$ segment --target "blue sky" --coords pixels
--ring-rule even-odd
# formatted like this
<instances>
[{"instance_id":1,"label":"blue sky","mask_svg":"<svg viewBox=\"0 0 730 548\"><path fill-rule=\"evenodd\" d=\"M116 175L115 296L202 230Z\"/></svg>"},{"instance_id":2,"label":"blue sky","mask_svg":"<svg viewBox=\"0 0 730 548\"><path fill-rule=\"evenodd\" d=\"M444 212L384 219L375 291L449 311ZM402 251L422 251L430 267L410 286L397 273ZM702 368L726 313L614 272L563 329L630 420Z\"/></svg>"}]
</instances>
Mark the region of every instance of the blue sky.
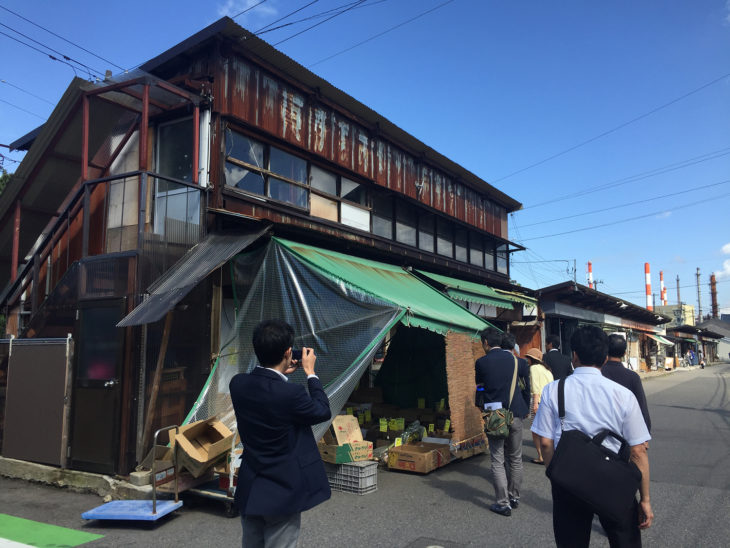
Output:
<instances>
[{"instance_id":1,"label":"blue sky","mask_svg":"<svg viewBox=\"0 0 730 548\"><path fill-rule=\"evenodd\" d=\"M709 274L716 271L721 311L730 313L730 4L725 0L512 0L365 0L346 13L286 41L291 35L325 19L321 16L260 35L288 55L432 147L525 204L510 219L510 239L529 248L513 256L512 277L523 285L536 289L570 279L575 261L577 281L585 283L586 263L591 260L598 289L644 305L644 261L651 264L653 288L658 300L659 270L663 270L670 304L676 303L676 276L680 277L681 301L697 305L696 269L700 267L702 310L709 312ZM0 0L0 5L106 59L95 57L0 8L0 143L8 144L43 122L73 77L73 69L9 38L6 33L41 50L45 45L96 70L132 68L160 53L224 15L235 15L261 0L147 2L37 1ZM312 0L267 0L234 20L255 32ZM312 16L346 4L349 0L320 0L277 25ZM327 58L428 11L433 11L335 57ZM8 172L22 156L0 148Z\"/></svg>"}]
</instances>

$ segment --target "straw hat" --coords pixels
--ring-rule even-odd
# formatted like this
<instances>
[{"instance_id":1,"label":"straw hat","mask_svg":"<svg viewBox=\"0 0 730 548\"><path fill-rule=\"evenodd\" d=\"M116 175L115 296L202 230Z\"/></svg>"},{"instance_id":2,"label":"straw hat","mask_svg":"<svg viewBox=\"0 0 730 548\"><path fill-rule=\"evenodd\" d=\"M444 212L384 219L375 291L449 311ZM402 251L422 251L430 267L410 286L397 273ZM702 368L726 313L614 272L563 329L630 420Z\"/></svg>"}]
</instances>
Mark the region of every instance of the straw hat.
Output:
<instances>
[{"instance_id":1,"label":"straw hat","mask_svg":"<svg viewBox=\"0 0 730 548\"><path fill-rule=\"evenodd\" d=\"M527 351L525 355L533 359L537 362L542 364L543 363L542 358L542 353L536 348L532 348Z\"/></svg>"}]
</instances>

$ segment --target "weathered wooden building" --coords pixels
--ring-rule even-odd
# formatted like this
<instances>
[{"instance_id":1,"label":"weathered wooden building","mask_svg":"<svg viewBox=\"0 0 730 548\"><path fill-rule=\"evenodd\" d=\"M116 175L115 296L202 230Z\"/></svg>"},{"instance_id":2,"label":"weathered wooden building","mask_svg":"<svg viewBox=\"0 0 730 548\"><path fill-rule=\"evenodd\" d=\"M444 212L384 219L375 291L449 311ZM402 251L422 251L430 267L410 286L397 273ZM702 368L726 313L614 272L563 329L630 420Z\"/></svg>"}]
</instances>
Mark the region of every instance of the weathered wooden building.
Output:
<instances>
[{"instance_id":1,"label":"weathered wooden building","mask_svg":"<svg viewBox=\"0 0 730 548\"><path fill-rule=\"evenodd\" d=\"M242 248L272 235L361 257L458 279L502 291L490 297L491 307L521 308L525 301L509 282L510 253L522 249L507 238L507 214L521 207L517 201L434 150L242 28L226 17L131 72L96 84L74 79L45 124L12 145L28 152L0 200L0 244L5 251L0 270L0 304L8 317L7 333L24 338L74 338L68 444L69 465L79 469L124 473L132 468L147 444L145 419L150 398L155 404L154 425L181 422L207 377L220 346L220 302L232 288L226 271L219 265ZM175 297L145 299L150 287L193 247L206 248L213 249L195 261L199 275L179 271ZM211 235L242 234L240 245L211 245ZM116 324L132 313L146 317L139 321ZM153 386L158 359L165 367ZM147 311L134 312L144 300ZM159 321L174 306L175 314Z\"/></svg>"}]
</instances>

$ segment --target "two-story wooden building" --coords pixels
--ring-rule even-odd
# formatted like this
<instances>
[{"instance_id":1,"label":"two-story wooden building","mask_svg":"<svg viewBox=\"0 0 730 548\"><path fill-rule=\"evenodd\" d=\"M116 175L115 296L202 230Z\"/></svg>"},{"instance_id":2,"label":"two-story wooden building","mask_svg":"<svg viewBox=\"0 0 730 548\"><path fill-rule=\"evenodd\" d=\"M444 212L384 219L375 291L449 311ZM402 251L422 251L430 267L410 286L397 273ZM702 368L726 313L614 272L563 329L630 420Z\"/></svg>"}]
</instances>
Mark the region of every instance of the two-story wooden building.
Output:
<instances>
[{"instance_id":1,"label":"two-story wooden building","mask_svg":"<svg viewBox=\"0 0 730 548\"><path fill-rule=\"evenodd\" d=\"M262 248L273 238L303 255L322 249L319 260L337 261L348 255L361 261L353 272L383 264L405 273L421 271L448 289L451 279L467 282L461 298L500 310L520 309L526 301L509 282L510 253L522 248L507 239L507 214L521 207L518 202L287 57L226 17L131 72L97 83L74 79L45 124L12 145L28 152L0 199L0 288L0 304L8 317L7 333L27 339L72 336L75 343L70 418L69 464L82 470L129 472L148 445L150 400L155 403L154 425L178 423L187 415L220 355L222 316L241 310L234 277L254 276L254 270L220 268L242 251ZM442 303L443 313L418 311L431 296L403 291L397 296L382 295L382 302L398 301L409 317L433 323L434 330L454 328L473 332L484 325Z\"/></svg>"}]
</instances>

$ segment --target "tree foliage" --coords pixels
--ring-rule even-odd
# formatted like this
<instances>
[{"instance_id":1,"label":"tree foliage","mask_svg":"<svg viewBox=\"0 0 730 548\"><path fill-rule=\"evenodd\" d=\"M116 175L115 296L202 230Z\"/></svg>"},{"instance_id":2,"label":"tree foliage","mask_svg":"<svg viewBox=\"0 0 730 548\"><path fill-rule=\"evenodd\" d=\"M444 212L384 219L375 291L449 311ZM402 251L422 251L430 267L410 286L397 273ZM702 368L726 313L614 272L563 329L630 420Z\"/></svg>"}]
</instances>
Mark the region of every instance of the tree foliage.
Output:
<instances>
[{"instance_id":1,"label":"tree foliage","mask_svg":"<svg viewBox=\"0 0 730 548\"><path fill-rule=\"evenodd\" d=\"M0 168L0 193L1 195L10 179L11 175L4 169Z\"/></svg>"}]
</instances>

